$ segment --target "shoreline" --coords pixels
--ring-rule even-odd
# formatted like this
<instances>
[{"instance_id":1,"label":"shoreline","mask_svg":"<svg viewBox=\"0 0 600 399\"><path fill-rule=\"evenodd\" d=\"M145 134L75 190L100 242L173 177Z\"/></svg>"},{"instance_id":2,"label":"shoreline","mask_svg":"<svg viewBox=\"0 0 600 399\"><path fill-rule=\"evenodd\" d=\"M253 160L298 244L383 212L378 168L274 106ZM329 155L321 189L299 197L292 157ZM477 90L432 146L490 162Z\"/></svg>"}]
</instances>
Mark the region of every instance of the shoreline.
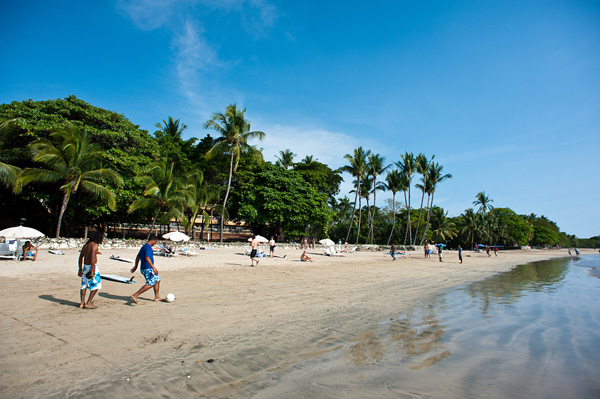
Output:
<instances>
[{"instance_id":1,"label":"shoreline","mask_svg":"<svg viewBox=\"0 0 600 399\"><path fill-rule=\"evenodd\" d=\"M424 260L420 252L412 252L394 262L382 252L357 252L334 258L321 256L318 250L308 251L315 263L298 262L301 251L290 249L276 250L276 255L288 258L261 258L259 267L249 268L249 258L238 248L223 248L199 252L197 257L155 258L162 279L161 296L173 291L177 298L174 303L154 303L150 294L143 295L135 307L127 298L143 284L142 275L136 274L137 284L122 284L105 281L95 300L98 310L79 310L79 279L76 274L78 250L66 250L64 256L41 253L37 262L1 262L0 277L2 305L0 335L3 340L0 391L7 396L44 397L79 392L83 394L90 385L117 388L133 394L142 388L144 377L158 372L153 365L167 372L177 363L172 372L186 374L181 378L202 378L206 391L222 394L270 370L288 367L294 359L310 357L336 348L354 338L363 327L380 321L392 312L400 313L446 289L481 279L531 261L568 256L565 250L525 250L501 252L498 258L464 250L464 265L459 264L455 253L446 253L442 264L435 258ZM127 271L131 264L107 259L112 254L134 259L137 249L102 249L99 266L100 273L130 276ZM166 390L181 383L165 382ZM224 379L215 369L230 377ZM582 254L595 253L585 249ZM203 361L214 359L212 364Z\"/></svg>"}]
</instances>

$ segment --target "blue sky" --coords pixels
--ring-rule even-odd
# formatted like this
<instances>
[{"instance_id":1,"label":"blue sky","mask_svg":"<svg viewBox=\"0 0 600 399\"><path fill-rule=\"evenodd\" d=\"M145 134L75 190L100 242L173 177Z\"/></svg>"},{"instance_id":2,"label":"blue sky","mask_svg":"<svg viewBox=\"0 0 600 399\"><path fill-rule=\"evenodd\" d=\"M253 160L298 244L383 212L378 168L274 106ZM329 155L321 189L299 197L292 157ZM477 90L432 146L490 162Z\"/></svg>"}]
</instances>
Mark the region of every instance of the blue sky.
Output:
<instances>
[{"instance_id":1,"label":"blue sky","mask_svg":"<svg viewBox=\"0 0 600 399\"><path fill-rule=\"evenodd\" d=\"M172 116L188 125L187 137L204 137L203 122L232 102L246 108L253 129L268 134L261 146L267 160L274 161L279 151L290 148L300 159L309 154L334 168L344 165L343 156L360 145L386 157L392 164L406 151L433 156L453 178L439 185L435 202L455 217L471 206L477 192L485 191L497 207L510 207L518 213L545 215L565 231L583 238L600 234L597 173L599 169L600 127L600 1L370 1L293 1L239 0L27 1L4 1L0 7L0 102L54 99L74 95L94 105L122 113L134 123L153 133L155 123ZM341 194L349 192L351 178L346 175ZM379 194L379 205L390 195Z\"/></svg>"}]
</instances>

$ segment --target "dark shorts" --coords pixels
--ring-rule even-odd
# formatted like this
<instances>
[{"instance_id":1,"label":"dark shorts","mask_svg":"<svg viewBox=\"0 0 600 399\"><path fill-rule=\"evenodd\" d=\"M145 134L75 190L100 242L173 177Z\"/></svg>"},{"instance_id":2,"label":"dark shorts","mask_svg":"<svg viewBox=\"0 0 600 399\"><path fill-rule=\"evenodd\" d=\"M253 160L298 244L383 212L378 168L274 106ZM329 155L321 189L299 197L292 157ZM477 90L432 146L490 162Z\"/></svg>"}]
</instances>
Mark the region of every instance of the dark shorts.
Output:
<instances>
[{"instance_id":1,"label":"dark shorts","mask_svg":"<svg viewBox=\"0 0 600 399\"><path fill-rule=\"evenodd\" d=\"M270 252L274 252L275 246L270 246Z\"/></svg>"},{"instance_id":2,"label":"dark shorts","mask_svg":"<svg viewBox=\"0 0 600 399\"><path fill-rule=\"evenodd\" d=\"M255 258L257 253L257 250L256 249L252 249L250 255L251 258Z\"/></svg>"}]
</instances>

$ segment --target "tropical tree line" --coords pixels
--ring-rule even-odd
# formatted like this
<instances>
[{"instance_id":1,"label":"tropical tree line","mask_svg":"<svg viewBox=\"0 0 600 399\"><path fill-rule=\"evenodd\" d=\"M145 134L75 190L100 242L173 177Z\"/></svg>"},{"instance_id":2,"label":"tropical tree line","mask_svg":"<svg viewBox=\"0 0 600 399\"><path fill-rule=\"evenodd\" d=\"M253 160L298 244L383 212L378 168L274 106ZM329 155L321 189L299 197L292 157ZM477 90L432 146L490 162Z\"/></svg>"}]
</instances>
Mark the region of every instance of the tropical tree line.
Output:
<instances>
[{"instance_id":1,"label":"tropical tree line","mask_svg":"<svg viewBox=\"0 0 600 399\"><path fill-rule=\"evenodd\" d=\"M436 187L453 176L443 172L443 166L423 154L403 153L396 162L387 164L385 158L360 147L345 156L346 165L335 171L309 155L297 162L291 149L281 150L275 163L264 160L260 148L251 143L265 139L266 133L252 130L243 110L232 104L205 121L204 128L217 134L214 139L209 133L203 138L182 138L187 126L179 120L169 117L156 124L156 131L151 134L128 121L123 115L96 107L72 96L60 100L14 102L0 105L0 223L6 226L21 222L46 227L46 232L58 236L78 236L87 225L106 231L112 225L137 223L150 224L150 229L176 221L180 229L193 236L196 229L205 230L214 218L219 219L219 236L222 241L225 223L244 223L255 232L292 240L307 236L362 243L421 245L426 241L489 243L552 245L564 242L564 236L552 222L534 215L522 217L509 210L494 209L485 195L477 197L478 211L468 210L457 218L449 218L444 210L434 204ZM349 173L354 180L353 200L338 197L343 172ZM392 199L385 205L378 204L378 192L391 191Z\"/></svg>"}]
</instances>

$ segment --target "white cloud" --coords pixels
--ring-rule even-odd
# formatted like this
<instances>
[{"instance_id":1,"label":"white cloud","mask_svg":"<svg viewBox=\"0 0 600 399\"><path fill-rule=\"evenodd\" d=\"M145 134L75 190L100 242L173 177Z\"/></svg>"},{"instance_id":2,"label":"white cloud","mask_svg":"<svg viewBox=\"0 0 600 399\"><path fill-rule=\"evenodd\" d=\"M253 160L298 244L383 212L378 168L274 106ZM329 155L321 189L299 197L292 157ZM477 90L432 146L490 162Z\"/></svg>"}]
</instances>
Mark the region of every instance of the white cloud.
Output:
<instances>
[{"instance_id":1,"label":"white cloud","mask_svg":"<svg viewBox=\"0 0 600 399\"><path fill-rule=\"evenodd\" d=\"M263 36L266 30L274 25L278 17L277 8L264 0L117 0L117 8L129 18L138 29L149 30L164 28L170 31L172 36L174 75L181 94L190 104L195 113L205 117L209 110L208 101L223 95L224 89L209 87L204 83L208 81L207 73L227 65L226 61L220 60L217 51L218 43L210 43L207 39L205 33L206 26L199 17L213 10L220 10L237 15L246 31L256 37ZM207 12L199 12L203 7Z\"/></svg>"},{"instance_id":2,"label":"white cloud","mask_svg":"<svg viewBox=\"0 0 600 399\"><path fill-rule=\"evenodd\" d=\"M151 30L159 28L168 23L177 9L177 4L182 3L175 0L117 0L117 9L129 17L137 28L143 30Z\"/></svg>"}]
</instances>

